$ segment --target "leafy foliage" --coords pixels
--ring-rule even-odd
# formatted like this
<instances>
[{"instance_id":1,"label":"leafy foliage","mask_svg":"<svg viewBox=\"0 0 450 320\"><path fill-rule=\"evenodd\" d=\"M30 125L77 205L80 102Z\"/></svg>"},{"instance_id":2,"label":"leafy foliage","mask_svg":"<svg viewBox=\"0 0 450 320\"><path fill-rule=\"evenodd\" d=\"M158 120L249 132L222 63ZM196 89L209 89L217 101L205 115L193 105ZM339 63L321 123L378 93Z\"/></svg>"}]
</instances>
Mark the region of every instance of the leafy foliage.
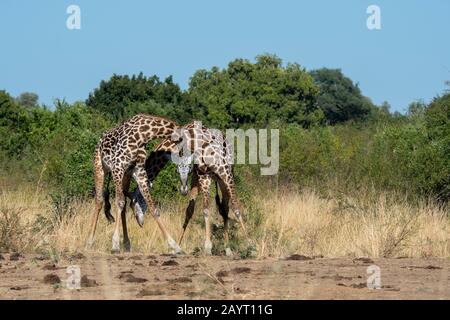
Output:
<instances>
[{"instance_id":1,"label":"leafy foliage","mask_svg":"<svg viewBox=\"0 0 450 320\"><path fill-rule=\"evenodd\" d=\"M111 116L113 121L117 121L137 113L137 110L144 110L158 111L157 115L166 115L167 113L161 106L169 103L173 109L178 109L170 113L177 120L181 122L186 121L187 115L183 111L184 94L180 89L178 85L173 83L172 77L166 78L162 83L157 76L146 77L141 73L137 76L132 75L131 79L127 74L123 76L114 74L108 81L101 81L100 86L91 93L86 101L87 106ZM138 103L143 103L142 107ZM134 107L138 107L136 111Z\"/></svg>"},{"instance_id":2,"label":"leafy foliage","mask_svg":"<svg viewBox=\"0 0 450 320\"><path fill-rule=\"evenodd\" d=\"M388 103L376 107L362 95L358 87L338 70L321 69L308 73L296 63L284 66L278 57L271 55L258 56L255 63L241 59L234 60L224 69L198 70L191 79L189 89L184 92L169 78L162 82L155 76L148 78L141 74L131 77L114 75L109 81L103 81L84 103L69 104L64 101L56 101L54 111L35 104L38 95L26 94L14 99L6 91L0 91L0 165L2 176L22 174L25 180L49 187L57 211L73 198L90 196L93 192L92 155L96 144L102 133L124 119L141 112L167 116L181 123L194 119L200 120L212 127L222 128L239 127L271 127L280 129L280 171L276 181L303 186L307 185L327 189L329 181L338 181L340 188L368 185L382 189L397 190L418 195L432 195L444 201L450 200L450 93L437 97L428 105L422 102L412 103L406 115L391 115ZM178 179L174 166L170 165L161 172L152 191L156 199L171 198L178 194ZM256 185L266 180L249 167L236 166L236 179L240 197L245 201ZM156 141L148 145L150 151Z\"/></svg>"},{"instance_id":3,"label":"leafy foliage","mask_svg":"<svg viewBox=\"0 0 450 320\"><path fill-rule=\"evenodd\" d=\"M16 100L18 104L24 107L30 108L31 107L35 107L39 104L38 103L39 98L37 94L29 92L25 92L21 94L17 98Z\"/></svg>"},{"instance_id":4,"label":"leafy foliage","mask_svg":"<svg viewBox=\"0 0 450 320\"><path fill-rule=\"evenodd\" d=\"M331 69L323 68L310 72L315 82L320 88L320 93L317 100L319 108L324 112L326 120L332 124L343 122L354 119L360 120L366 118L370 113L374 107L370 100L362 95L359 87L352 82L352 80L342 74L341 70L337 69Z\"/></svg>"},{"instance_id":5,"label":"leafy foliage","mask_svg":"<svg viewBox=\"0 0 450 320\"><path fill-rule=\"evenodd\" d=\"M321 120L322 115L316 107L315 100L318 90L307 72L297 64L289 64L284 68L279 58L272 55L258 56L255 63L242 59L237 59L229 63L228 67L222 70L216 67L209 70L198 70L191 79L189 90L192 101L192 111L195 118L202 119L211 126L219 128L239 126L249 124L264 127L276 119L290 123L296 123L308 126Z\"/></svg>"}]
</instances>

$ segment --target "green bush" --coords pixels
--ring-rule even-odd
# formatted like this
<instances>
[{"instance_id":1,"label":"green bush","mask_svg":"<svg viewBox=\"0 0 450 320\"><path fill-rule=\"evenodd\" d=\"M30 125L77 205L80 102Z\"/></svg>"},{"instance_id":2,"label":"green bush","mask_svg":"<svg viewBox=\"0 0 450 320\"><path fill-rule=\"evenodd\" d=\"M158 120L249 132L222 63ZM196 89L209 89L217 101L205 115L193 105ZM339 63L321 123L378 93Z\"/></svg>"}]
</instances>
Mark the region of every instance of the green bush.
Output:
<instances>
[{"instance_id":1,"label":"green bush","mask_svg":"<svg viewBox=\"0 0 450 320\"><path fill-rule=\"evenodd\" d=\"M280 169L276 183L313 187L327 191L331 186L350 191L362 186L373 186L380 189L399 191L413 195L430 195L444 201L450 200L450 93L433 100L431 104L416 103L412 105L408 114L401 117L390 117L387 111L371 120L352 123L348 122L333 126L319 126L320 117L310 123L308 130L301 123L288 123L279 120L268 123L274 128L280 128ZM39 106L21 106L4 91L0 91L0 160L2 176L22 174L27 180L49 188L58 214L63 213L67 203L76 198L93 196L93 152L102 133L116 125L103 112L80 103L69 104L63 101L55 101L55 111ZM235 169L237 187L240 199L248 208L252 207L251 198L256 186L261 185L266 181L273 182L275 177L259 177L259 166L237 165ZM160 173L153 186L152 194L156 200L179 198L179 182L174 163L170 164ZM174 103L164 103L151 99L143 101L135 101L124 106L121 112L127 116L140 112L156 113L172 117L179 111ZM271 59L254 64L244 61L236 61L221 73L226 84L230 75L245 83L242 78L248 67L262 77L268 71L270 76L276 76L273 70L263 68L257 64L270 63ZM246 110L239 110L238 95L233 95L235 111L240 114ZM276 96L265 92L259 99L266 102ZM304 75L304 71L295 66L292 75ZM277 67L287 78L291 69ZM149 153L157 142L153 141L148 146ZM172 86L163 86L166 94ZM210 75L221 72L212 70ZM179 117L188 119L186 114ZM244 127L253 125L247 122ZM200 116L199 120L208 120Z\"/></svg>"}]
</instances>

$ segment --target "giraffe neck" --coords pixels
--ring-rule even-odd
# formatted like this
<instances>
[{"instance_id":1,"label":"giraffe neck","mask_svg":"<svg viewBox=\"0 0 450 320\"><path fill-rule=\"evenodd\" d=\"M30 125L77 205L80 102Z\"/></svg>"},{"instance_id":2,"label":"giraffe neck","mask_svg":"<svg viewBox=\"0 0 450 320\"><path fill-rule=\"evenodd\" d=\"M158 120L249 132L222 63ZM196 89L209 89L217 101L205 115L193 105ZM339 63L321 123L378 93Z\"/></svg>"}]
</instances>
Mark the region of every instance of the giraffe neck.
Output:
<instances>
[{"instance_id":1,"label":"giraffe neck","mask_svg":"<svg viewBox=\"0 0 450 320\"><path fill-rule=\"evenodd\" d=\"M180 127L174 121L161 117L154 116L150 115L140 114L131 119L130 123L131 122L135 128L134 132L135 138L140 140L142 144L147 144L150 140L159 138L166 139L171 138L173 133Z\"/></svg>"}]
</instances>

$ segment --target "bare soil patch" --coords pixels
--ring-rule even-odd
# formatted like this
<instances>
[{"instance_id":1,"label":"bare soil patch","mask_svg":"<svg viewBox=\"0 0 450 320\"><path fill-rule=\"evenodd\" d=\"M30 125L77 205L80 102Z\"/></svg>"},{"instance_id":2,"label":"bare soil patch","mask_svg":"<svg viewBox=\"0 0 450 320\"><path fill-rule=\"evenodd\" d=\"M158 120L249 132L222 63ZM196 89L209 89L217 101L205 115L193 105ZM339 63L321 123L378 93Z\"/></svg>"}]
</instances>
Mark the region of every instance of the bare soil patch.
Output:
<instances>
[{"instance_id":1,"label":"bare soil patch","mask_svg":"<svg viewBox=\"0 0 450 320\"><path fill-rule=\"evenodd\" d=\"M410 258L396 259L339 258L333 259L316 257L308 259L298 256L280 259L254 259L242 260L219 256L205 257L161 255L127 254L114 255L104 254L87 254L72 256L56 262L40 259L38 255L17 255L4 253L0 271L0 299L450 299L450 262L446 259L431 258L427 259ZM380 267L382 285L380 289L367 289L367 267L373 264ZM68 289L65 282L69 276L66 272L67 266L78 265L81 271L81 289Z\"/></svg>"}]
</instances>

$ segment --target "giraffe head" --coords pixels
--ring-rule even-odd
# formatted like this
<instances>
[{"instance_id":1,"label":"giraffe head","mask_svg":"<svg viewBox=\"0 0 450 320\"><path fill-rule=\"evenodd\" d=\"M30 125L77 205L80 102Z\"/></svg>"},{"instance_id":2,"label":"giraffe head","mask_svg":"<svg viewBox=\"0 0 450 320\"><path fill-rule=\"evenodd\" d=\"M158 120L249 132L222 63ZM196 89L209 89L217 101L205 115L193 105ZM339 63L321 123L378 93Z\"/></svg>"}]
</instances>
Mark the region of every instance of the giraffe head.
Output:
<instances>
[{"instance_id":1,"label":"giraffe head","mask_svg":"<svg viewBox=\"0 0 450 320\"><path fill-rule=\"evenodd\" d=\"M137 222L140 227L143 227L144 221L144 215L147 210L147 204L138 187L132 192L130 193L131 203L131 207L134 213Z\"/></svg>"},{"instance_id":2,"label":"giraffe head","mask_svg":"<svg viewBox=\"0 0 450 320\"><path fill-rule=\"evenodd\" d=\"M176 163L177 167L177 172L179 176L180 182L180 192L183 196L188 194L188 180L189 174L192 170L193 164L193 154L186 156L177 157L177 159L171 159Z\"/></svg>"}]
</instances>

